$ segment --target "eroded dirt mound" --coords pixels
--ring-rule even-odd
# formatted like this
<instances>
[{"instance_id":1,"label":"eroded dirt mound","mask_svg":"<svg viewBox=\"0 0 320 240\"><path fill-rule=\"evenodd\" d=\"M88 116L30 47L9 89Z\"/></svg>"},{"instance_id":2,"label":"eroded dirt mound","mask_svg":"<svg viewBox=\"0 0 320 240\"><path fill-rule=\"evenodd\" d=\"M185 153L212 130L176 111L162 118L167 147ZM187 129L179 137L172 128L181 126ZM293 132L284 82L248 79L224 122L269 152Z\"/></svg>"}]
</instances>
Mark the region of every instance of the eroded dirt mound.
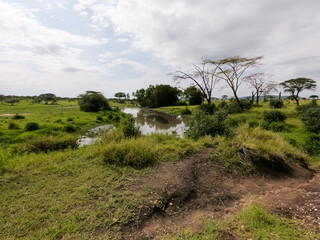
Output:
<instances>
[{"instance_id":1,"label":"eroded dirt mound","mask_svg":"<svg viewBox=\"0 0 320 240\"><path fill-rule=\"evenodd\" d=\"M288 206L295 203L300 210L293 213L291 217L298 217L306 212L302 210L301 203L309 205L315 196L319 199L319 191L320 188L318 178L314 178L314 172L294 164L290 165L290 174L283 170L283 174L261 176L250 176L226 168L216 163L208 158L208 151L205 151L192 156L176 164L171 163L167 163L158 169L156 173L144 179L137 185L130 187L134 191L141 191L145 189L151 189L147 204L135 213L136 218L125 227L123 231L123 239L158 239L164 235L180 231L186 227L188 227L194 230L198 230L204 218L208 218L218 219L237 210L255 201L263 201L271 211L281 215L287 216ZM320 211L319 201L317 200L312 205L314 213ZM314 215L314 218L304 222L313 226L312 221L319 215ZM310 194L309 202L300 196Z\"/></svg>"}]
</instances>

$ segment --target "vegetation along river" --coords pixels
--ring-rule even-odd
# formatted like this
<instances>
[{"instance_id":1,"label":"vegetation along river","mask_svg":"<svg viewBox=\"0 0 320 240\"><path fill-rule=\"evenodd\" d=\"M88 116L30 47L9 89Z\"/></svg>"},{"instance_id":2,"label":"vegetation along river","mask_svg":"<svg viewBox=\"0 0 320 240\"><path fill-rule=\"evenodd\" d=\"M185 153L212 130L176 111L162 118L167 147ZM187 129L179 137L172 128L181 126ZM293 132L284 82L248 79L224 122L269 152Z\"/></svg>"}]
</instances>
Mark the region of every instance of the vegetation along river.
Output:
<instances>
[{"instance_id":1,"label":"vegetation along river","mask_svg":"<svg viewBox=\"0 0 320 240\"><path fill-rule=\"evenodd\" d=\"M136 119L136 123L139 127L142 134L161 133L176 134L182 138L187 127L186 126L185 122L181 116L177 116L169 114L148 109L132 108L126 108L121 111L128 114L132 114L135 119ZM99 138L95 137L81 136L83 137L78 141L79 148L80 147L92 144ZM94 128L88 131L89 135L93 133L96 133L102 130L108 129L114 127L109 124Z\"/></svg>"}]
</instances>

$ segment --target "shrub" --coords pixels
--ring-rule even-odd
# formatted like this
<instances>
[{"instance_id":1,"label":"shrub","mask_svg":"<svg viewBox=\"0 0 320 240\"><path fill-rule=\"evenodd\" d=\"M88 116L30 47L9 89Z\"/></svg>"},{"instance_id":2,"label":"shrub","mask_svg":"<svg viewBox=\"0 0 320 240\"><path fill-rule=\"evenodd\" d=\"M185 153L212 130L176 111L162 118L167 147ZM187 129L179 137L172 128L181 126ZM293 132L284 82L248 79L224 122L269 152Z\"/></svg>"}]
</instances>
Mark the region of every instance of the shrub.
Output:
<instances>
[{"instance_id":1,"label":"shrub","mask_svg":"<svg viewBox=\"0 0 320 240\"><path fill-rule=\"evenodd\" d=\"M234 116L230 115L226 120L226 124L230 127L236 127L246 122L246 118L245 116L241 116L235 115Z\"/></svg>"},{"instance_id":2,"label":"shrub","mask_svg":"<svg viewBox=\"0 0 320 240\"><path fill-rule=\"evenodd\" d=\"M307 112L310 109L314 108L318 108L320 106L316 104L318 103L317 102L313 100L311 103L302 105L298 105L296 108L296 110L297 110L299 114L303 114Z\"/></svg>"},{"instance_id":3,"label":"shrub","mask_svg":"<svg viewBox=\"0 0 320 240\"><path fill-rule=\"evenodd\" d=\"M100 122L104 120L103 119L101 116L97 116L96 121Z\"/></svg>"},{"instance_id":4,"label":"shrub","mask_svg":"<svg viewBox=\"0 0 320 240\"><path fill-rule=\"evenodd\" d=\"M249 128L255 128L259 126L259 121L255 120L251 120L253 119L249 120L248 123L247 121Z\"/></svg>"},{"instance_id":5,"label":"shrub","mask_svg":"<svg viewBox=\"0 0 320 240\"><path fill-rule=\"evenodd\" d=\"M113 141L105 145L103 149L102 154L104 161L108 164L113 164L119 166L130 166L136 168L143 168L152 165L156 162L158 157L157 152L154 146L150 142L147 138L138 138L136 139L126 139L119 142Z\"/></svg>"},{"instance_id":6,"label":"shrub","mask_svg":"<svg viewBox=\"0 0 320 240\"><path fill-rule=\"evenodd\" d=\"M79 95L79 99L78 103L81 111L90 112L97 112L103 110L111 110L111 109L107 100L100 92L88 91L84 94Z\"/></svg>"},{"instance_id":7,"label":"shrub","mask_svg":"<svg viewBox=\"0 0 320 240\"><path fill-rule=\"evenodd\" d=\"M178 100L176 104L178 106L186 106L187 104L187 102L183 100Z\"/></svg>"},{"instance_id":8,"label":"shrub","mask_svg":"<svg viewBox=\"0 0 320 240\"><path fill-rule=\"evenodd\" d=\"M13 116L12 117L13 120L25 119L25 116L21 115L17 113L18 114L16 114Z\"/></svg>"},{"instance_id":9,"label":"shrub","mask_svg":"<svg viewBox=\"0 0 320 240\"><path fill-rule=\"evenodd\" d=\"M181 114L184 115L190 115L191 113L191 111L186 107L185 109L181 111Z\"/></svg>"},{"instance_id":10,"label":"shrub","mask_svg":"<svg viewBox=\"0 0 320 240\"><path fill-rule=\"evenodd\" d=\"M214 103L210 103L212 104L202 104L197 108L200 110L209 114L213 114L216 108Z\"/></svg>"},{"instance_id":11,"label":"shrub","mask_svg":"<svg viewBox=\"0 0 320 240\"><path fill-rule=\"evenodd\" d=\"M269 125L274 122L281 122L285 123L283 122L287 119L286 118L285 114L277 110L271 110L273 111L264 112L264 121Z\"/></svg>"},{"instance_id":12,"label":"shrub","mask_svg":"<svg viewBox=\"0 0 320 240\"><path fill-rule=\"evenodd\" d=\"M233 101L231 102L227 105L226 109L229 114L240 113L242 112L242 110L237 102Z\"/></svg>"},{"instance_id":13,"label":"shrub","mask_svg":"<svg viewBox=\"0 0 320 240\"><path fill-rule=\"evenodd\" d=\"M66 120L69 121L73 121L75 119L71 117L70 117Z\"/></svg>"},{"instance_id":14,"label":"shrub","mask_svg":"<svg viewBox=\"0 0 320 240\"><path fill-rule=\"evenodd\" d=\"M304 147L309 154L314 155L320 154L320 134L310 134L307 139L305 143Z\"/></svg>"},{"instance_id":15,"label":"shrub","mask_svg":"<svg viewBox=\"0 0 320 240\"><path fill-rule=\"evenodd\" d=\"M9 123L8 128L9 129L20 129L19 125L18 125L14 123Z\"/></svg>"},{"instance_id":16,"label":"shrub","mask_svg":"<svg viewBox=\"0 0 320 240\"><path fill-rule=\"evenodd\" d=\"M18 145L17 150L18 153L29 153L34 152L36 153L53 151L65 149L70 148L76 148L77 146L77 141L78 137L76 136L71 135L57 136L49 135L51 136L43 136L28 140L22 144Z\"/></svg>"},{"instance_id":17,"label":"shrub","mask_svg":"<svg viewBox=\"0 0 320 240\"><path fill-rule=\"evenodd\" d=\"M313 133L320 133L320 107L312 107L314 108L310 108L304 113L303 113L301 118L304 123L306 130Z\"/></svg>"},{"instance_id":18,"label":"shrub","mask_svg":"<svg viewBox=\"0 0 320 240\"><path fill-rule=\"evenodd\" d=\"M240 100L241 103L244 109L251 109L252 107L252 103L250 101L246 100Z\"/></svg>"},{"instance_id":19,"label":"shrub","mask_svg":"<svg viewBox=\"0 0 320 240\"><path fill-rule=\"evenodd\" d=\"M70 133L76 132L76 127L74 125L68 124L64 127L64 131Z\"/></svg>"},{"instance_id":20,"label":"shrub","mask_svg":"<svg viewBox=\"0 0 320 240\"><path fill-rule=\"evenodd\" d=\"M123 133L126 138L135 137L136 137L142 134L141 133L138 126L135 125L135 120L133 116L129 114L120 120L120 125L119 123L118 129Z\"/></svg>"},{"instance_id":21,"label":"shrub","mask_svg":"<svg viewBox=\"0 0 320 240\"><path fill-rule=\"evenodd\" d=\"M228 105L226 101L221 101L218 106L217 108L219 109L223 109L227 107Z\"/></svg>"},{"instance_id":22,"label":"shrub","mask_svg":"<svg viewBox=\"0 0 320 240\"><path fill-rule=\"evenodd\" d=\"M187 125L189 127L187 131L186 132L186 136L193 139L198 139L201 137L208 135L212 136L221 135L225 133L227 129L225 125L225 120L227 116L227 113L223 111L219 111L214 114L215 115L210 115L207 113L200 110L196 109L190 121Z\"/></svg>"},{"instance_id":23,"label":"shrub","mask_svg":"<svg viewBox=\"0 0 320 240\"><path fill-rule=\"evenodd\" d=\"M274 122L273 122L268 125L268 129L273 131L276 132L280 132L284 130L285 129L285 125L284 122L278 121Z\"/></svg>"},{"instance_id":24,"label":"shrub","mask_svg":"<svg viewBox=\"0 0 320 240\"><path fill-rule=\"evenodd\" d=\"M270 100L270 107L278 109L281 108L285 107L284 106L284 102L281 100Z\"/></svg>"},{"instance_id":25,"label":"shrub","mask_svg":"<svg viewBox=\"0 0 320 240\"><path fill-rule=\"evenodd\" d=\"M39 127L38 123L34 122L30 122L26 124L25 129L27 131L34 131L39 129Z\"/></svg>"}]
</instances>

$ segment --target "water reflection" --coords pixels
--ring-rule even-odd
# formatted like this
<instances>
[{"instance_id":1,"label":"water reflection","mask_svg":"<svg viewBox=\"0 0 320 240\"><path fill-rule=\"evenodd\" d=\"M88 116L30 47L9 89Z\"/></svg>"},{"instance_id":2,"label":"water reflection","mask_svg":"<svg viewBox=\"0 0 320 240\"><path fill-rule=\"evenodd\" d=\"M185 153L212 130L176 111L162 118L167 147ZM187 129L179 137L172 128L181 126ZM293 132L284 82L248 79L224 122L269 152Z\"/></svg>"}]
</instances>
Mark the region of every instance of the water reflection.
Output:
<instances>
[{"instance_id":1,"label":"water reflection","mask_svg":"<svg viewBox=\"0 0 320 240\"><path fill-rule=\"evenodd\" d=\"M133 115L136 119L137 124L140 128L141 132L144 134L149 134L154 132L165 133L175 133L182 137L186 129L186 125L181 116L176 116L164 113L151 110L140 109L136 108L124 108L123 112Z\"/></svg>"}]
</instances>

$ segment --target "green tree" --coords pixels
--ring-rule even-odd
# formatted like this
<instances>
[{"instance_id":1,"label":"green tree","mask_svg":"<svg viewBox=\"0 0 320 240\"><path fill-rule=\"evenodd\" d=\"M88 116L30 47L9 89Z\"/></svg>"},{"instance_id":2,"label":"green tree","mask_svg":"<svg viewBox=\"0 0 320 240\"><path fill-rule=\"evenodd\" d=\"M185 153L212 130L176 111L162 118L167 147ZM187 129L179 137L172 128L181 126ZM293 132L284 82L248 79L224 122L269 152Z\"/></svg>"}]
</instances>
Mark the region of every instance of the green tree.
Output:
<instances>
[{"instance_id":1,"label":"green tree","mask_svg":"<svg viewBox=\"0 0 320 240\"><path fill-rule=\"evenodd\" d=\"M123 92L117 92L114 96L119 99L117 100L120 102L124 102L125 97L126 99L126 94Z\"/></svg>"},{"instance_id":2,"label":"green tree","mask_svg":"<svg viewBox=\"0 0 320 240\"><path fill-rule=\"evenodd\" d=\"M151 85L146 89L141 89L136 91L135 96L137 100L138 103L143 107L156 107L171 106L176 105L178 98L179 90L176 88L169 85Z\"/></svg>"},{"instance_id":3,"label":"green tree","mask_svg":"<svg viewBox=\"0 0 320 240\"><path fill-rule=\"evenodd\" d=\"M41 101L45 101L45 105L46 103L47 105L50 100L52 105L53 104L57 102L57 96L56 98L55 94L49 93L44 93L46 94L42 94L38 96L38 100L40 104Z\"/></svg>"},{"instance_id":4,"label":"green tree","mask_svg":"<svg viewBox=\"0 0 320 240\"><path fill-rule=\"evenodd\" d=\"M188 100L190 105L197 105L202 104L204 97L204 96L201 90L200 90L194 86L193 86L186 88L183 93L186 99L187 100Z\"/></svg>"},{"instance_id":5,"label":"green tree","mask_svg":"<svg viewBox=\"0 0 320 240\"><path fill-rule=\"evenodd\" d=\"M86 91L86 93L78 96L79 99L78 102L81 111L90 112L95 112L107 110L111 110L111 109L107 100L100 92L90 91Z\"/></svg>"},{"instance_id":6,"label":"green tree","mask_svg":"<svg viewBox=\"0 0 320 240\"><path fill-rule=\"evenodd\" d=\"M11 104L11 107L12 105L13 107L14 103L19 103L20 102L19 98L15 97L11 96L13 97L9 97L6 101L7 103Z\"/></svg>"},{"instance_id":7,"label":"green tree","mask_svg":"<svg viewBox=\"0 0 320 240\"><path fill-rule=\"evenodd\" d=\"M293 79L285 81L279 84L284 88L284 91L290 93L292 98L296 101L297 105L299 105L299 94L304 90L314 90L316 87L316 81L308 78L295 78L297 79Z\"/></svg>"},{"instance_id":8,"label":"green tree","mask_svg":"<svg viewBox=\"0 0 320 240\"><path fill-rule=\"evenodd\" d=\"M317 95L310 95L309 98L314 99L318 99L320 97Z\"/></svg>"},{"instance_id":9,"label":"green tree","mask_svg":"<svg viewBox=\"0 0 320 240\"><path fill-rule=\"evenodd\" d=\"M238 97L237 93L240 86L245 79L244 74L246 70L258 64L258 61L262 59L262 56L261 56L254 58L246 58L237 56L235 57L231 57L219 60L207 60L207 62L213 65L214 65L217 70L216 74L215 75L220 79L226 82L229 87L230 87L239 106L243 111L245 109L244 108L239 98Z\"/></svg>"}]
</instances>

